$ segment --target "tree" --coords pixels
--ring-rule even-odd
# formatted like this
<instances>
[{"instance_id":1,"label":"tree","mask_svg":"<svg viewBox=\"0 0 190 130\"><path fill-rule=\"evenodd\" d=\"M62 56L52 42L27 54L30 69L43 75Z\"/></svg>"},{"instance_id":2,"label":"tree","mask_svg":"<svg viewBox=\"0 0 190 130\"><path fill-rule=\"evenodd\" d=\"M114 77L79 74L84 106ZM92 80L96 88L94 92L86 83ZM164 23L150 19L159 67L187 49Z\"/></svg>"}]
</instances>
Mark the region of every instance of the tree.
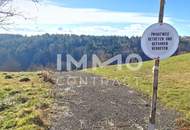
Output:
<instances>
[{"instance_id":1,"label":"tree","mask_svg":"<svg viewBox=\"0 0 190 130\"><path fill-rule=\"evenodd\" d=\"M17 9L12 8L11 3L12 2L15 0L0 0L0 25L3 29L4 28L8 25L12 24L12 22L8 20L11 20L9 19L15 16L20 16L24 18L27 18L21 14L21 13L16 10ZM32 2L36 3L39 1L37 0L31 0Z\"/></svg>"}]
</instances>

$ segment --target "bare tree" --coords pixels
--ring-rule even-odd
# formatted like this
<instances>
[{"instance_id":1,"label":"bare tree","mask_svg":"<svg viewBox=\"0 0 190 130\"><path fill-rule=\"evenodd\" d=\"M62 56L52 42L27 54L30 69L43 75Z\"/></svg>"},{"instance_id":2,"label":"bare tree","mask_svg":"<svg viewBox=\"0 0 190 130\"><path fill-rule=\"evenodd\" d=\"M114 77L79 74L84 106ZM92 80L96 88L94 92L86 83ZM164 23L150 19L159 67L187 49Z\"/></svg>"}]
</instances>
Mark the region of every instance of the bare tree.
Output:
<instances>
[{"instance_id":1,"label":"bare tree","mask_svg":"<svg viewBox=\"0 0 190 130\"><path fill-rule=\"evenodd\" d=\"M11 2L15 1L13 0L0 0L0 25L3 29L4 28L8 25L12 24L12 22L8 20L11 20L9 19L15 16L20 16L26 19L27 18L23 15L21 14L23 13L19 12L11 6ZM37 0L31 0L32 2L36 3L40 2Z\"/></svg>"}]
</instances>

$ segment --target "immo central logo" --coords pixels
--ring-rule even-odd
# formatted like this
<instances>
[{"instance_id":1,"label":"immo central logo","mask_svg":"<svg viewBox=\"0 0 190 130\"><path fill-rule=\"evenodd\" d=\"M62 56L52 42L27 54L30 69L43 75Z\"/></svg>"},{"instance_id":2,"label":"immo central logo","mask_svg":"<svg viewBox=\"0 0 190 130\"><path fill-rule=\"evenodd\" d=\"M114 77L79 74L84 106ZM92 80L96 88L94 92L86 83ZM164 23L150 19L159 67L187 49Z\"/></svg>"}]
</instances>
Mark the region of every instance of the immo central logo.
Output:
<instances>
[{"instance_id":1,"label":"immo central logo","mask_svg":"<svg viewBox=\"0 0 190 130\"><path fill-rule=\"evenodd\" d=\"M76 70L79 69L86 69L88 66L88 57L87 55L83 55L80 60L77 61L76 59L71 56L73 55L67 54L66 57L66 63L65 68L63 67L62 62L62 54L57 54L57 70L60 71L64 70L68 71L72 71L73 70L72 67L74 65ZM113 63L117 63L114 65L116 65L118 70L122 70L122 56L123 55L119 54L111 58L106 61L102 62L99 57L95 54L93 54L92 57L91 64L90 64L93 69L97 69L97 67L105 67L112 64ZM125 63L128 69L133 70L131 71L136 71L140 69L142 65L142 59L140 55L136 54L129 54L125 60Z\"/></svg>"}]
</instances>

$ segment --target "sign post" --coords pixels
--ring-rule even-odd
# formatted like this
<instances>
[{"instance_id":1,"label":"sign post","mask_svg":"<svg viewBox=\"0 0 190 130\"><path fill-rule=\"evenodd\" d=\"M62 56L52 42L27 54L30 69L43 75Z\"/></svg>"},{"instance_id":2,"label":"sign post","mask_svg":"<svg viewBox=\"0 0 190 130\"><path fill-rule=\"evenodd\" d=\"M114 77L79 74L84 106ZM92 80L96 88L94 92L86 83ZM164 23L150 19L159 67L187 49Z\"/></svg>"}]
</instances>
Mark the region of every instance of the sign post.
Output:
<instances>
[{"instance_id":1,"label":"sign post","mask_svg":"<svg viewBox=\"0 0 190 130\"><path fill-rule=\"evenodd\" d=\"M151 107L152 106L150 115L149 119L148 130L155 130L156 118L157 101L157 96L158 86L159 66L160 60L158 56L155 60L155 64L153 70L154 75L153 82L153 92L152 99L152 103ZM160 6L159 19L158 21L161 25L163 22L164 14L164 10L165 0L160 0Z\"/></svg>"},{"instance_id":2,"label":"sign post","mask_svg":"<svg viewBox=\"0 0 190 130\"><path fill-rule=\"evenodd\" d=\"M155 58L155 64L153 70L154 68L153 73L154 71L153 87L153 94L152 99L152 103L151 107L152 105L150 117L149 119L148 130L155 130L156 118L156 114L157 98L158 82L159 67L159 63L160 61L159 56L156 60Z\"/></svg>"},{"instance_id":3,"label":"sign post","mask_svg":"<svg viewBox=\"0 0 190 130\"><path fill-rule=\"evenodd\" d=\"M152 25L148 28L145 31L142 37L141 42L141 47L145 54L152 59L156 60L155 61L154 67L153 70L154 74L153 81L153 92L152 99L151 110L148 127L148 130L155 130L156 118L157 98L158 84L159 66L160 60L164 59L169 57L175 53L178 47L179 43L179 36L176 30L171 25L164 23L163 22L164 14L164 10L165 0L160 0L160 7L159 18L158 23Z\"/></svg>"}]
</instances>

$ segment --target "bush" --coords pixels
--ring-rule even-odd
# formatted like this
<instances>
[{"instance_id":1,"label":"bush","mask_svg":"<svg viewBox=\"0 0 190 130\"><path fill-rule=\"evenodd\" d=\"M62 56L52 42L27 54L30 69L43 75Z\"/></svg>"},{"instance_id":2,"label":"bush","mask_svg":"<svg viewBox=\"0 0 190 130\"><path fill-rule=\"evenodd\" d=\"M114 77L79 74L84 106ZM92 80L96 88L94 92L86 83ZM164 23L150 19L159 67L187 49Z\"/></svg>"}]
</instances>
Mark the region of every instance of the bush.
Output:
<instances>
[{"instance_id":1,"label":"bush","mask_svg":"<svg viewBox=\"0 0 190 130\"><path fill-rule=\"evenodd\" d=\"M6 79L12 79L14 78L10 75L6 75L5 78Z\"/></svg>"},{"instance_id":2,"label":"bush","mask_svg":"<svg viewBox=\"0 0 190 130\"><path fill-rule=\"evenodd\" d=\"M27 82L32 81L28 78L23 78L18 81L22 82Z\"/></svg>"}]
</instances>

